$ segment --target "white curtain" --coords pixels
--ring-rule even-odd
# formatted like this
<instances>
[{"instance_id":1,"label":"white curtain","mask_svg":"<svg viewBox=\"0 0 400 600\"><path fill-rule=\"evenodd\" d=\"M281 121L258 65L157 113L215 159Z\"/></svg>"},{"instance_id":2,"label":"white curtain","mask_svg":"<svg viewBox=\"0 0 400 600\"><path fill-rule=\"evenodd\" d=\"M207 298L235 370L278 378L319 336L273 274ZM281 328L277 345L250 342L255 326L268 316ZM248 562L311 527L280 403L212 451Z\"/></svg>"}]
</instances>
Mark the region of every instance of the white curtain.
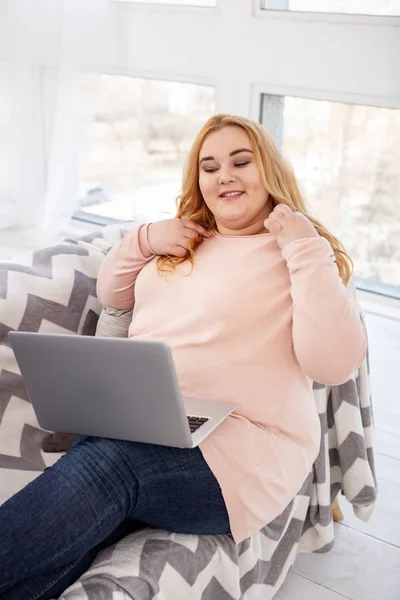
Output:
<instances>
[{"instance_id":1,"label":"white curtain","mask_svg":"<svg viewBox=\"0 0 400 600\"><path fill-rule=\"evenodd\" d=\"M78 195L79 162L89 123L95 111L97 74L106 69L110 50L111 24L109 16L109 0L0 0L0 241L7 235L22 236L28 245L53 241L66 226L77 205ZM93 73L92 80L82 76L82 72Z\"/></svg>"}]
</instances>

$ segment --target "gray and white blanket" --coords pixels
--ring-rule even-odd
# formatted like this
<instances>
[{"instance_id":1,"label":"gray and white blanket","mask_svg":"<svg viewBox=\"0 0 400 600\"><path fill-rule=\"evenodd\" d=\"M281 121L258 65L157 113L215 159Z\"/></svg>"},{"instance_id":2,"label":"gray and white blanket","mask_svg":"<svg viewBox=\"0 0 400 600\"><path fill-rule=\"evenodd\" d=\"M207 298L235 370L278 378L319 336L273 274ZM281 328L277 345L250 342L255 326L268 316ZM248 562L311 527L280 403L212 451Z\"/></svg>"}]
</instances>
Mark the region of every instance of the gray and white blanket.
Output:
<instances>
[{"instance_id":1,"label":"gray and white blanket","mask_svg":"<svg viewBox=\"0 0 400 600\"><path fill-rule=\"evenodd\" d=\"M351 380L340 386L328 387L314 383L314 392L323 431L320 452L312 471L297 495L280 516L258 533L236 546L229 536L179 535L149 528L133 534L101 553L81 579L62 595L62 600L98 600L102 599L167 600L191 598L200 600L252 600L273 598L286 576L298 552L321 552L329 550L335 541L330 502L341 489L359 518L367 520L372 512L377 493L373 451L373 423L367 359ZM44 454L40 448L46 433L40 429L29 401L7 337L10 330L89 334L93 335L101 308L96 298L95 287L98 269L109 248L120 240L127 228L122 226L109 226L99 232L41 250L24 254L11 261L0 262L0 502L4 501L58 459L60 455Z\"/></svg>"}]
</instances>

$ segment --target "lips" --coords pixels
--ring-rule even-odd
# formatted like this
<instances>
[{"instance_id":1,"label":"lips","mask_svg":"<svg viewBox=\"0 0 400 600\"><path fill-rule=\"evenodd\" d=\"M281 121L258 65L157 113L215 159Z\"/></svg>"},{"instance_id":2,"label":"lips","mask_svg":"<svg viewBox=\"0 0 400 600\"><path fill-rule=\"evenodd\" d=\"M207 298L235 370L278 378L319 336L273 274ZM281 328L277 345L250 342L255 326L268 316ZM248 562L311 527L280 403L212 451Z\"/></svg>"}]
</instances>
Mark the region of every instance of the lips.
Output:
<instances>
[{"instance_id":1,"label":"lips","mask_svg":"<svg viewBox=\"0 0 400 600\"><path fill-rule=\"evenodd\" d=\"M225 200L230 200L235 199L241 197L244 193L243 191L239 190L231 190L233 191L225 192L219 196L221 198Z\"/></svg>"}]
</instances>

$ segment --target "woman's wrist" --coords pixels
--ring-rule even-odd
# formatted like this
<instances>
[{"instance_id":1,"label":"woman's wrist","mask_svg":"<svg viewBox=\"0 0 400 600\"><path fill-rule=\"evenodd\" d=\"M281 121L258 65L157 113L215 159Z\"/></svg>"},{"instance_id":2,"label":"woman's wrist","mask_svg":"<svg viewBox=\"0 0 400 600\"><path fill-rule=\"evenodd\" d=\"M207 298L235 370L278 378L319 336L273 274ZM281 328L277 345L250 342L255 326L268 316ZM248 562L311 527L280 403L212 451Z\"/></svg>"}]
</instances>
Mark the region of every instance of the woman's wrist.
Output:
<instances>
[{"instance_id":1,"label":"woman's wrist","mask_svg":"<svg viewBox=\"0 0 400 600\"><path fill-rule=\"evenodd\" d=\"M156 255L149 241L149 237L148 232L150 227L152 223L148 223L143 225L139 228L138 237L139 246L142 253L145 258L149 258Z\"/></svg>"}]
</instances>

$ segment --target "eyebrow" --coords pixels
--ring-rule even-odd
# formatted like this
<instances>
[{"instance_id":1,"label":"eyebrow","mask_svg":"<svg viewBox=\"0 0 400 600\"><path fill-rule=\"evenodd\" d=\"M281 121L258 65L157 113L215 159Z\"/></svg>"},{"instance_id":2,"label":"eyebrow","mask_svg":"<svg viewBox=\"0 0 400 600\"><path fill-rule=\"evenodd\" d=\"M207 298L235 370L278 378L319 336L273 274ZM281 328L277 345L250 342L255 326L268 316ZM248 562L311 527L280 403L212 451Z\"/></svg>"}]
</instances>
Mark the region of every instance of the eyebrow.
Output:
<instances>
[{"instance_id":1,"label":"eyebrow","mask_svg":"<svg viewBox=\"0 0 400 600\"><path fill-rule=\"evenodd\" d=\"M230 158L231 157L239 153L244 152L248 152L252 153L252 150L245 148L239 148L241 149L237 149L229 153ZM200 164L204 161L210 160L214 160L216 159L212 156L206 156L201 159L199 163Z\"/></svg>"}]
</instances>

